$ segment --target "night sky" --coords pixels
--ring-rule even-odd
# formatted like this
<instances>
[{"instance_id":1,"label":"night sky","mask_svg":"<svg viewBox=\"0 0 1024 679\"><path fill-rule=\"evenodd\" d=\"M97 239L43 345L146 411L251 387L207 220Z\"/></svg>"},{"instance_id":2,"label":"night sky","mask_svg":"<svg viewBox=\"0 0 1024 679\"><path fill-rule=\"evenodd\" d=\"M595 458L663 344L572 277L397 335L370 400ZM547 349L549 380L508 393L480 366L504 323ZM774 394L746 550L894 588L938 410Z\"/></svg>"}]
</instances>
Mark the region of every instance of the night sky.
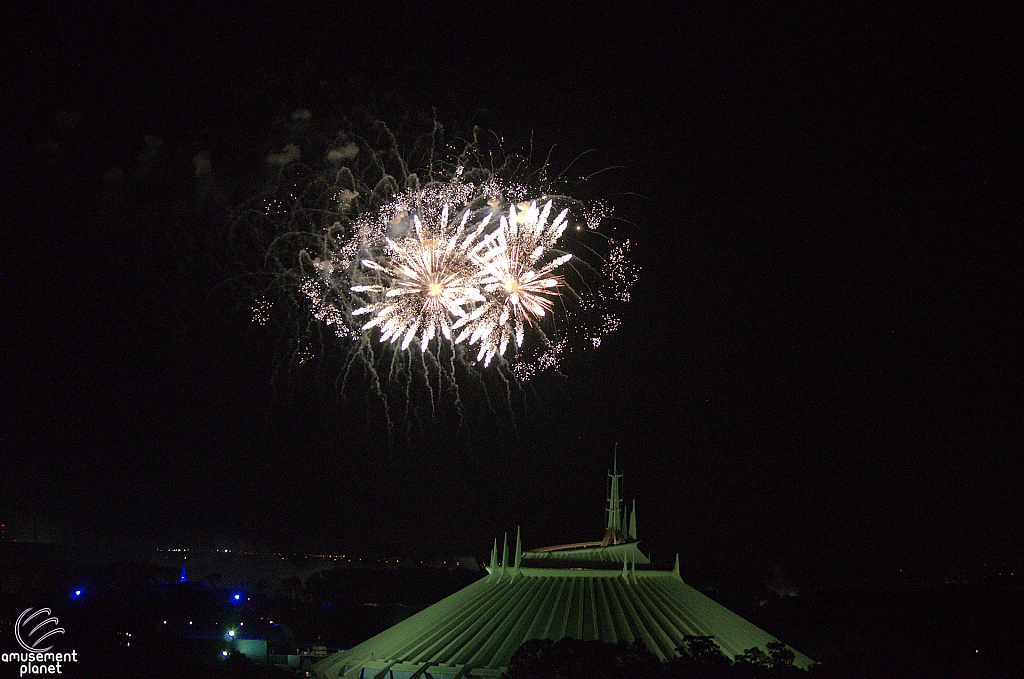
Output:
<instances>
[{"instance_id":1,"label":"night sky","mask_svg":"<svg viewBox=\"0 0 1024 679\"><path fill-rule=\"evenodd\" d=\"M256 11L251 3L195 13L180 8L126 12L110 7L17 16L3 29L7 156L1 277L0 517L24 540L36 525L55 540L143 544L249 544L263 548L419 555L489 553L491 538L522 524L525 547L601 537L606 476L616 441L628 498L637 497L641 545L665 568L677 550L686 564L744 568L959 567L1023 560L1021 237L1021 44L1009 16L876 11L861 5L829 15L692 5L684 15L622 7L536 14L504 2L454 14L441 9L354 14L352 9ZM338 119L359 106L396 121L410 112L432 112L453 129L479 122L552 153L557 168L587 150L582 170L609 168L593 191L616 206L620 233L635 242L642 276L618 332L530 384L529 406L510 417L472 419L458 438L444 424L388 446L379 416L356 395L338 393L329 356L301 370L287 360L282 337L251 322L246 300L230 296L215 265L229 257L213 250L229 211L253 195L263 158L275 145L275 120L304 107L318 120ZM220 192L213 201L200 197L190 158L209 152Z\"/></svg>"}]
</instances>

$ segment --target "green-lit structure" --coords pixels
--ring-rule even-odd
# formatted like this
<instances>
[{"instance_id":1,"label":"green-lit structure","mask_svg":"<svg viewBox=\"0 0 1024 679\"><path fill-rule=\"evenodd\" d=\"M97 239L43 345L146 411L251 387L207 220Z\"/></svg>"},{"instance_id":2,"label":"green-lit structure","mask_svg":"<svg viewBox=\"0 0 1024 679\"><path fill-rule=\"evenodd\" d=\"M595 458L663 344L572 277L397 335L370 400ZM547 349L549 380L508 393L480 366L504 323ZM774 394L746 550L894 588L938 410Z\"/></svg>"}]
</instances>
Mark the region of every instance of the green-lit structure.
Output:
<instances>
[{"instance_id":1,"label":"green-lit structure","mask_svg":"<svg viewBox=\"0 0 1024 679\"><path fill-rule=\"evenodd\" d=\"M620 478L616 464L611 474L605 533L602 540L523 551L518 534L512 559L506 538L500 557L495 540L487 576L351 649L329 656L312 668L318 677L365 679L462 679L500 676L515 650L527 639L572 639L641 642L661 660L673 658L686 635L710 635L730 658L754 646L763 649L776 638L684 583L680 576L678 555L673 571L651 570L649 558L638 549L635 503L628 515L620 506ZM794 649L796 666L807 667L812 661Z\"/></svg>"}]
</instances>

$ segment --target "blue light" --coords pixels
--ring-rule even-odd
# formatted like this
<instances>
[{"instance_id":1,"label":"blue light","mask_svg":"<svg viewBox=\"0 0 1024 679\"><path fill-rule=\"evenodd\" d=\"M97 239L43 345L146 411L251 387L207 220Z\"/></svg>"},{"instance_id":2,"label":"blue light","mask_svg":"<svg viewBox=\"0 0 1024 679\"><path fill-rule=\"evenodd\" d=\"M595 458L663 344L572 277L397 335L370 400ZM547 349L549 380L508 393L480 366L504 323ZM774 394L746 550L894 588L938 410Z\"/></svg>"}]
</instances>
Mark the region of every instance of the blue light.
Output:
<instances>
[{"instance_id":1,"label":"blue light","mask_svg":"<svg viewBox=\"0 0 1024 679\"><path fill-rule=\"evenodd\" d=\"M76 589L73 593L73 597L80 597L82 593L82 590L80 589Z\"/></svg>"},{"instance_id":2,"label":"blue light","mask_svg":"<svg viewBox=\"0 0 1024 679\"><path fill-rule=\"evenodd\" d=\"M241 600L240 599L240 594L235 593L233 598L237 601Z\"/></svg>"}]
</instances>

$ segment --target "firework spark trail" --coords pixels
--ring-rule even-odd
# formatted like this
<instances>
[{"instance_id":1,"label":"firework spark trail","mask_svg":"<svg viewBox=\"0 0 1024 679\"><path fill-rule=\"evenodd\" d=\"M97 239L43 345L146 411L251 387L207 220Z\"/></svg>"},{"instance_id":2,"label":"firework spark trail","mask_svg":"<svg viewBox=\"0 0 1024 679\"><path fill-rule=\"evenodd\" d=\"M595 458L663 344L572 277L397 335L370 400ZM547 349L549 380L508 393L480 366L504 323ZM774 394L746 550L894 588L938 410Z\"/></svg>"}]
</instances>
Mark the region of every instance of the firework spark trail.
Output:
<instances>
[{"instance_id":1,"label":"firework spark trail","mask_svg":"<svg viewBox=\"0 0 1024 679\"><path fill-rule=\"evenodd\" d=\"M401 350L406 350L419 332L420 349L425 352L428 344L438 332L451 341L452 316L461 318L467 315L463 307L482 298L474 284L476 276L462 252L471 243L472 233L461 248L457 247L471 213L465 209L459 226L454 228L448 223L449 205L444 203L438 222L428 228L416 214L412 215L412 235L400 241L385 236L389 255L387 264L380 264L370 258L360 261L365 268L379 272L390 279L387 284L350 286L353 293L375 293L376 301L353 310L352 316L373 314L372 318L360 327L365 331L379 325L381 330L380 341L394 343L401 339Z\"/></svg>"},{"instance_id":2,"label":"firework spark trail","mask_svg":"<svg viewBox=\"0 0 1024 679\"><path fill-rule=\"evenodd\" d=\"M478 186L464 180L459 167L448 182L406 192L377 211L356 221L353 238L336 243L329 256L311 261L317 275L304 279L299 290L311 300L311 314L326 324L336 326L335 335L374 333L379 342L392 345L401 354L417 343L421 354L435 341L475 347L475 362L487 369L497 355L519 363L526 338L535 333L544 345L548 343L542 322L553 313L557 299L565 310L564 292L572 292L582 309L598 307L595 295L572 290L559 270L576 257L560 242L571 222L568 206L551 219L556 199L529 200L503 206L500 185L493 179ZM628 242L616 248L600 270L608 283L628 291L597 294L603 303L612 298L626 302L632 279L628 279ZM596 346L600 335L613 330L615 325L605 322L595 331L583 334ZM549 352L536 358L538 369L557 368ZM571 268L585 290L592 289L579 268ZM589 232L597 228L593 215L588 213L586 227ZM562 314L564 322L571 323L577 316ZM520 370L518 376L533 374L535 370ZM521 195L524 189L516 185L514 193Z\"/></svg>"},{"instance_id":3,"label":"firework spark trail","mask_svg":"<svg viewBox=\"0 0 1024 679\"><path fill-rule=\"evenodd\" d=\"M477 360L483 360L486 368L495 355L504 355L511 343L521 349L527 328L532 327L549 312L563 282L553 271L572 258L572 254L563 254L552 261L540 263L562 235L567 225L568 208L562 211L550 226L546 222L553 206L550 199L539 212L535 201L519 204L520 211L511 205L507 216L500 216L500 227L469 250L469 257L480 269L478 276L488 297L470 314L457 321L452 330L467 326L456 339L456 344L468 339L469 344L480 344Z\"/></svg>"},{"instance_id":4,"label":"firework spark trail","mask_svg":"<svg viewBox=\"0 0 1024 679\"><path fill-rule=\"evenodd\" d=\"M532 171L526 158L492 153L477 135L467 142L443 143L436 123L434 131L401 150L395 136L384 125L374 126L370 137L341 132L322 152L327 166L322 174L302 174L299 158L316 158L303 142L290 164L275 165L271 193L262 195L251 211L253 240L266 239L259 258L271 269L267 284L254 293L253 321L264 325L285 315L299 332L298 361L309 362L318 336L322 347L328 340L342 349L341 382L347 386L357 366L366 372L370 390L380 398L389 427L401 417L409 424L411 402L424 387L423 401L432 411L451 408L459 419L467 416L464 387L481 387L488 409L495 410L491 399L513 402L512 390L522 394L522 382L545 370L559 371L561 360L576 349L600 346L602 337L619 326L618 307L627 302L637 271L630 262L630 241L614 241L601 228L613 209L602 201L584 203L565 194L564 173L548 181L546 167ZM404 408L388 399L403 398Z\"/></svg>"}]
</instances>

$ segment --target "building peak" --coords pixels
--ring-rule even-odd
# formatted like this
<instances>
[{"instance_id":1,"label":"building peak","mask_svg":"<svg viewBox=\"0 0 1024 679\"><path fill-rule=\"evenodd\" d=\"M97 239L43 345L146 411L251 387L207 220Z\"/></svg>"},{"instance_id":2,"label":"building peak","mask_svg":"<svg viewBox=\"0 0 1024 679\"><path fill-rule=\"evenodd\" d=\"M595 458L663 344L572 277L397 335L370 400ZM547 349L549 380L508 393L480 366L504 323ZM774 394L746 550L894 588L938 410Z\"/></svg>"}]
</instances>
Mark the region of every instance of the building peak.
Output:
<instances>
[{"instance_id":1,"label":"building peak","mask_svg":"<svg viewBox=\"0 0 1024 679\"><path fill-rule=\"evenodd\" d=\"M618 471L617 462L617 450L618 444L616 443L613 458L613 468L609 475L610 482L607 500L605 533L601 542L602 546L621 544L631 539L636 541L636 534L635 525L631 525L635 517L635 499L633 505L633 517L628 516L622 505L621 490L621 479L623 475Z\"/></svg>"}]
</instances>

